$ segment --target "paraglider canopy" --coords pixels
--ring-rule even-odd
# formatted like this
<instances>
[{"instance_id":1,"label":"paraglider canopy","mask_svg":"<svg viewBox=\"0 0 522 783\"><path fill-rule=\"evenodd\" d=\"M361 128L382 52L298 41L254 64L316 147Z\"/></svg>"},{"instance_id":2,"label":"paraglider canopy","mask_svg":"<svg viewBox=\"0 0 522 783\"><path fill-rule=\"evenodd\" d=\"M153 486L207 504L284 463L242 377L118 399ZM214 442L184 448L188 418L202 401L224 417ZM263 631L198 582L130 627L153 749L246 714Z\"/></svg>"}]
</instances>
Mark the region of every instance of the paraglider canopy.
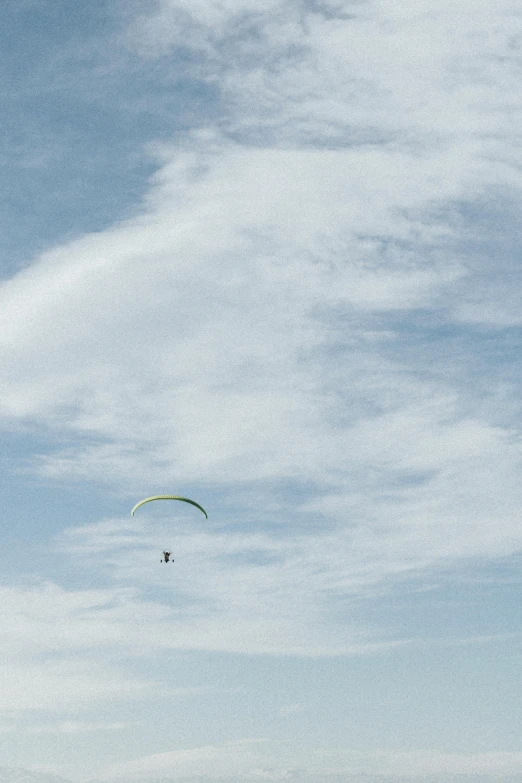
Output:
<instances>
[{"instance_id":1,"label":"paraglider canopy","mask_svg":"<svg viewBox=\"0 0 522 783\"><path fill-rule=\"evenodd\" d=\"M180 496L168 495L159 495L155 496L148 497L138 502L133 508L130 515L134 516L135 511L141 506L146 503L153 501L160 500L175 500L185 502L190 504L194 506L200 510L205 516L208 520L208 516L205 510L196 502L188 498Z\"/></svg>"}]
</instances>

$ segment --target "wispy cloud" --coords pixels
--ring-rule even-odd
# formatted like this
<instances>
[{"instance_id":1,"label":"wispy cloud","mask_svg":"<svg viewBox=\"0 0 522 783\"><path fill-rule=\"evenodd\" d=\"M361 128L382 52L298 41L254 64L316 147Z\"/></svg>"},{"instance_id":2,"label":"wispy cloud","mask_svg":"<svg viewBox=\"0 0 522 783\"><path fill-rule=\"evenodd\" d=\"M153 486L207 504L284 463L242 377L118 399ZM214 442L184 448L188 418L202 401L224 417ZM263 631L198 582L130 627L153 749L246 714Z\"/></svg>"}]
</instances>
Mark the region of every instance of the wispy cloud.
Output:
<instances>
[{"instance_id":1,"label":"wispy cloud","mask_svg":"<svg viewBox=\"0 0 522 783\"><path fill-rule=\"evenodd\" d=\"M124 729L128 729L130 725L137 725L126 722L100 722L78 721L58 721L60 722L43 725L33 726L27 729L29 734L80 734L93 732L118 731Z\"/></svg>"},{"instance_id":2,"label":"wispy cloud","mask_svg":"<svg viewBox=\"0 0 522 783\"><path fill-rule=\"evenodd\" d=\"M381 638L379 633L333 617L328 621L329 603L336 597L358 592L374 582L376 577L360 566L349 578L348 561L336 565L328 549L341 546L340 540L294 537L284 542L263 534L233 533L188 533L174 527L155 524L155 533L145 533L139 543L134 536L127 541L106 533L103 525L98 529L75 529L67 535L75 551L89 557L89 569L110 566L112 578L128 581L144 590L151 587L165 591L165 603L143 604L138 594L129 593L129 612L134 617L133 627L125 629L119 643L132 644L133 649L194 649L253 653L311 655L331 655L372 652L398 644L399 640ZM174 541L175 571L150 569L167 541ZM104 635L103 611L97 613L102 624L92 635L93 640Z\"/></svg>"},{"instance_id":3,"label":"wispy cloud","mask_svg":"<svg viewBox=\"0 0 522 783\"><path fill-rule=\"evenodd\" d=\"M101 780L114 780L168 777L179 778L191 775L217 777L247 773L265 759L263 748L267 740L259 739L249 739L223 744L168 752L154 755L112 766L102 773Z\"/></svg>"},{"instance_id":4,"label":"wispy cloud","mask_svg":"<svg viewBox=\"0 0 522 783\"><path fill-rule=\"evenodd\" d=\"M405 352L392 359L392 344L400 345L400 333L387 328L383 342L377 342L370 314L435 306L441 291L465 273L461 264L427 248L428 235L405 257L392 248L412 231L429 235L433 228L392 219L393 210L422 203L421 188L426 187L425 199L443 195L408 164L380 152L293 153L229 150L209 159L205 154L185 155L163 169L147 215L103 235L83 239L53 253L3 287L2 352L10 383L4 384L2 402L5 415L44 417L92 440L47 461L50 476L76 469L85 475L143 474L151 481L159 466L169 473L175 463L178 480L221 481L318 475L317 470L339 473L354 435L347 425L383 409L407 409L416 398L442 405L459 387L442 379L415 380ZM209 167L193 184L191 171L200 165ZM325 182L320 198L315 184L319 177ZM381 242L369 241L368 235L384 236ZM391 177L383 181L383 165Z\"/></svg>"},{"instance_id":5,"label":"wispy cloud","mask_svg":"<svg viewBox=\"0 0 522 783\"><path fill-rule=\"evenodd\" d=\"M511 130L519 109L517 72L519 8L509 0L493 7L486 2L473 3L473 15L466 4L415 2L402 3L399 8L392 0L376 3L306 3L283 0L261 8L257 2L199 3L163 0L133 27L131 39L142 53L154 56L187 48L198 52L198 69L221 87L229 112L222 120L227 128L273 144L306 143L318 146L325 144L387 144L396 149L409 149L413 155L429 148L439 154L453 149L454 161L461 173L473 157L477 165L483 157L483 173L488 156L497 160L496 176L506 176L502 164L516 161Z\"/></svg>"},{"instance_id":6,"label":"wispy cloud","mask_svg":"<svg viewBox=\"0 0 522 783\"><path fill-rule=\"evenodd\" d=\"M21 660L18 664L7 659L0 669L0 685L3 695L1 710L10 713L17 712L22 715L27 711L43 710L58 711L71 708L82 710L87 706L108 700L136 698L143 693L147 683L130 676L125 677L117 669L91 660L75 656L74 660L48 660L40 663Z\"/></svg>"},{"instance_id":7,"label":"wispy cloud","mask_svg":"<svg viewBox=\"0 0 522 783\"><path fill-rule=\"evenodd\" d=\"M443 753L427 749L419 751L378 751L374 753L346 753L344 765L337 757L337 764L320 768L292 768L276 762L271 764L271 754L279 755L277 748L266 742L248 741L169 752L131 761L107 769L100 779L111 780L197 779L202 781L239 779L250 782L257 780L277 781L282 780L302 780L313 783L323 780L339 783L355 783L406 780L412 783L427 779L434 783L450 783L471 777L485 783L502 775L520 775L522 771L522 754L506 752L476 753Z\"/></svg>"},{"instance_id":8,"label":"wispy cloud","mask_svg":"<svg viewBox=\"0 0 522 783\"><path fill-rule=\"evenodd\" d=\"M0 591L2 627L0 681L2 692L1 713L5 715L6 727L19 726L19 716L50 712L56 715L83 712L95 706L148 700L154 694L177 698L196 696L206 689L168 682L137 672L132 663L144 653L139 641L141 633L147 636L145 647L152 655L164 621L171 613L170 607L142 599L135 589L66 590L50 583L26 588L4 588ZM49 727L44 727L36 721L31 731L36 732L76 733L131 725L120 721L58 720Z\"/></svg>"}]
</instances>

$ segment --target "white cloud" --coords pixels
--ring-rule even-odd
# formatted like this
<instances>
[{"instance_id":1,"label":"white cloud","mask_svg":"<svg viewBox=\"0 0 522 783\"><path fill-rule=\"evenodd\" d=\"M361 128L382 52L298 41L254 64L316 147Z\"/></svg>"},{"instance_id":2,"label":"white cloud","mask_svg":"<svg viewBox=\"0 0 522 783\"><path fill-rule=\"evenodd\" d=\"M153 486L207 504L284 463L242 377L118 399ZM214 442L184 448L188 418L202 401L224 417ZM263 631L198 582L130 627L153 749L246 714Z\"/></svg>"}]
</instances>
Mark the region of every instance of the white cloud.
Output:
<instances>
[{"instance_id":1,"label":"white cloud","mask_svg":"<svg viewBox=\"0 0 522 783\"><path fill-rule=\"evenodd\" d=\"M135 780L172 780L189 778L203 781L237 779L251 782L259 779L272 780L302 780L313 783L323 780L339 783L362 783L361 778L372 783L407 779L413 783L422 780L431 783L450 783L472 776L480 776L477 780L486 783L491 779L498 780L500 776L522 774L522 752L452 753L426 749L409 751L389 750L364 752L324 753L322 763L297 769L280 762L281 749L277 743L247 740L153 755L115 765L103 771L100 777L103 781Z\"/></svg>"},{"instance_id":2,"label":"white cloud","mask_svg":"<svg viewBox=\"0 0 522 783\"><path fill-rule=\"evenodd\" d=\"M439 186L423 179L424 164L379 151L322 153L243 150L224 147L219 155L177 155L159 174L148 214L103 234L86 238L51 253L2 287L0 353L5 368L1 399L4 416L38 416L95 439L45 462L49 476L73 470L88 475L140 474L152 477L160 464L165 471L175 470L178 480L239 480L315 474L331 442L332 430L325 426L330 400L324 389L331 338L330 313L339 310L353 320L357 313L425 306L463 272L458 263L424 249L405 256L393 250L393 241L408 237L413 228L397 211L440 196ZM340 384L368 373L366 349L352 346ZM364 327L354 323L342 340L364 338ZM415 224L414 231L428 239L433 229ZM386 236L381 243L358 238L360 234Z\"/></svg>"},{"instance_id":3,"label":"white cloud","mask_svg":"<svg viewBox=\"0 0 522 783\"><path fill-rule=\"evenodd\" d=\"M91 571L101 567L111 578L132 583L135 589L155 588L164 591L166 605L157 603L152 613L137 595L129 594L129 610L135 625L119 638L118 643L131 642L136 650L149 643L156 649L198 649L246 653L287 654L310 656L373 653L407 641L393 634L393 629L346 621L345 608L361 599L371 599L404 580L422 580L440 568L451 571L462 560L473 560L480 580L479 559L507 557L518 551L521 545L519 518L520 493L517 470L508 448L504 456L501 448L497 458L486 451L478 457L458 453L454 465L448 455L448 468L440 469L428 482L379 489L378 485L325 497L284 515L288 526L300 519L297 531L248 532L243 524L213 525L211 518L204 530L196 531L184 520L152 523L129 532L125 521L119 531L116 521L67 530L60 541L62 546L78 555ZM175 561L172 569L156 565L163 548L173 549ZM312 533L305 525L319 516L323 527ZM100 627L91 634L96 640L103 629L104 612L100 612ZM501 491L493 492L492 486L502 483ZM167 607L170 594L176 609Z\"/></svg>"},{"instance_id":4,"label":"white cloud","mask_svg":"<svg viewBox=\"0 0 522 783\"><path fill-rule=\"evenodd\" d=\"M235 27L236 34L240 33L242 20L247 24L264 18L268 14L276 14L288 5L284 0L210 0L206 2L202 0L191 2L187 0L158 0L149 7L146 12L132 19L128 33L130 46L137 48L142 55L155 57L168 52L172 46L189 46L204 54L215 57L215 44Z\"/></svg>"},{"instance_id":5,"label":"white cloud","mask_svg":"<svg viewBox=\"0 0 522 783\"><path fill-rule=\"evenodd\" d=\"M5 661L0 668L0 687L2 691L2 699L1 710L22 712L28 710L45 710L58 711L73 707L81 709L90 704L106 700L135 698L146 691L146 682L137 678L123 676L118 670L91 660L78 659L50 661L40 663Z\"/></svg>"},{"instance_id":6,"label":"white cloud","mask_svg":"<svg viewBox=\"0 0 522 783\"><path fill-rule=\"evenodd\" d=\"M161 692L173 698L197 695L202 689L187 687L186 683L166 683L135 671L132 664L143 652L139 634L145 634L145 646L150 654L155 654L155 641L160 635L162 624L172 610L158 602L143 600L136 589L67 590L51 583L30 587L1 588L0 593L0 619L2 627L0 677L2 696L0 712L5 714L6 726L19 726L19 718L24 712L47 711L56 712L83 711L95 706L141 701ZM44 728L35 725L34 732L76 733L101 729L116 729L125 725L119 721L62 720Z\"/></svg>"},{"instance_id":7,"label":"white cloud","mask_svg":"<svg viewBox=\"0 0 522 783\"><path fill-rule=\"evenodd\" d=\"M33 771L18 767L8 767L2 766L0 769L0 783L69 783L66 779L60 776L41 771Z\"/></svg>"},{"instance_id":8,"label":"white cloud","mask_svg":"<svg viewBox=\"0 0 522 783\"><path fill-rule=\"evenodd\" d=\"M250 133L258 142L268 135L274 145L296 142L336 144L387 143L397 148L444 150L459 140L453 151L455 167L463 174L472 157L495 157L497 170L490 169L491 176L503 176L501 160L515 162L516 150L509 140L519 111L517 66L519 7L511 0L493 5L483 0L469 4L447 0L436 5L416 0L399 4L391 0L363 3L325 4L285 1L262 4L248 0L221 3L189 3L184 0L163 0L133 26L130 39L139 51L153 57L184 47L198 51L197 73L220 89L227 109L221 122L236 133Z\"/></svg>"},{"instance_id":9,"label":"white cloud","mask_svg":"<svg viewBox=\"0 0 522 783\"><path fill-rule=\"evenodd\" d=\"M522 773L522 752L502 752L494 751L482 753L459 753L443 752L436 750L425 749L416 751L384 751L374 754L372 766L376 774L396 776L455 775L489 775L518 774Z\"/></svg>"},{"instance_id":10,"label":"white cloud","mask_svg":"<svg viewBox=\"0 0 522 783\"><path fill-rule=\"evenodd\" d=\"M130 728L128 726L137 725L127 722L104 722L74 721L59 721L54 723L29 727L26 731L31 734L81 734L94 732L119 731Z\"/></svg>"},{"instance_id":11,"label":"white cloud","mask_svg":"<svg viewBox=\"0 0 522 783\"><path fill-rule=\"evenodd\" d=\"M0 589L1 603L0 614L4 631L0 643L1 650L6 654L38 653L42 654L81 648L90 649L123 641L125 631L125 615L129 613L136 594L135 590L102 589L98 590L67 590L50 583L29 588L21 587L4 588ZM153 623L165 616L160 607L143 603L142 610Z\"/></svg>"},{"instance_id":12,"label":"white cloud","mask_svg":"<svg viewBox=\"0 0 522 783\"><path fill-rule=\"evenodd\" d=\"M130 537L129 546L107 533L103 525L66 531L63 545L80 554L90 571L109 566L112 579L131 581L135 589L160 588L165 594L164 602L147 603L129 591L128 602L107 616L103 609L90 617L92 643L104 637L107 619L114 619L105 637L115 644L131 646L134 653L148 650L150 655L165 649L197 649L245 653L292 654L303 656L349 654L379 651L397 643L352 623L329 621L320 617L328 608L330 594L355 592L380 579L359 566L351 579L342 577L350 561L349 548L342 538L318 537L302 540L295 536L283 541L264 534L211 532L191 533L171 523L167 526L154 523L154 532L144 533L140 542ZM173 567L157 568L161 550L173 542L175 562ZM78 636L77 622L72 621L70 632ZM329 550L337 546L338 562ZM124 624L126 616L133 617L132 626ZM339 546L347 557L342 564Z\"/></svg>"},{"instance_id":13,"label":"white cloud","mask_svg":"<svg viewBox=\"0 0 522 783\"><path fill-rule=\"evenodd\" d=\"M153 40L155 53L178 43L197 46L189 33L194 31L212 52L210 67L231 98L230 126L244 134L251 127L275 126L282 145L266 137L255 146L225 142L213 128L196 131L177 147L152 145L161 164L139 217L46 254L38 263L5 285L1 293L0 359L5 369L0 401L6 417L37 417L88 439L42 459L41 472L53 478L69 474L114 480L140 475L144 484L175 475L177 482L235 482L289 478L322 482L349 470L345 454L354 437L383 424L390 455L418 412L408 396L443 405L448 395L460 394L459 381L418 384L394 329L377 330L367 321L372 315L418 308L435 311L458 283L463 292L472 270L448 248L458 232L434 214L445 205L478 198L493 186L510 187L519 179L507 163L512 152L498 96L507 112L515 84L508 55L513 46L511 23L517 9L507 0L499 7L481 2L471 13L449 1L434 9L426 3L399 9L387 0L324 14L296 3L278 2L270 10L256 2L190 3L168 1L158 3L134 29L135 40ZM446 434L454 453L465 424L456 423ZM363 411L396 407L393 417L364 418ZM387 141L382 145L351 139L352 130ZM361 419L353 431L343 425L348 410ZM476 420L475 433L488 432L489 422ZM512 323L520 303L511 299L509 319ZM325 138L337 139L338 149L325 149ZM442 453L448 444L423 438ZM474 407L470 393L462 395L463 407ZM497 309L505 307L502 287L497 295ZM418 433L432 425L429 412ZM460 317L474 309L460 303Z\"/></svg>"},{"instance_id":14,"label":"white cloud","mask_svg":"<svg viewBox=\"0 0 522 783\"><path fill-rule=\"evenodd\" d=\"M265 739L249 739L221 744L167 752L129 761L111 766L98 777L104 781L150 778L181 778L187 776L207 776L214 778L231 775L244 776L266 761Z\"/></svg>"}]
</instances>

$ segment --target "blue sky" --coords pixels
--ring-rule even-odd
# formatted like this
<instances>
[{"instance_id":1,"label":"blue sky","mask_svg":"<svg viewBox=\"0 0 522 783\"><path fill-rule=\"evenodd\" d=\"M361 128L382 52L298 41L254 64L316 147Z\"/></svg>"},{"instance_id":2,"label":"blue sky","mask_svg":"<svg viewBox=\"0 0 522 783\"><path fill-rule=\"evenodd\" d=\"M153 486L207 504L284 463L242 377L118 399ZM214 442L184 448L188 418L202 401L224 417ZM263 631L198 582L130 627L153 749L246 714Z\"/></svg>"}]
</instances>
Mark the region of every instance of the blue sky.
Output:
<instances>
[{"instance_id":1,"label":"blue sky","mask_svg":"<svg viewBox=\"0 0 522 783\"><path fill-rule=\"evenodd\" d=\"M0 201L0 409L4 546L0 555L0 782L51 783L50 774L72 781L217 783L292 780L304 783L369 783L522 780L520 705L522 527L521 350L520 9L515 1L396 0L169 0L73 4L60 0L5 0L0 11L0 82L2 194ZM209 520L182 504L151 504L129 517L134 502L158 491L192 496L208 510ZM173 549L175 564L159 565L164 548Z\"/></svg>"}]
</instances>

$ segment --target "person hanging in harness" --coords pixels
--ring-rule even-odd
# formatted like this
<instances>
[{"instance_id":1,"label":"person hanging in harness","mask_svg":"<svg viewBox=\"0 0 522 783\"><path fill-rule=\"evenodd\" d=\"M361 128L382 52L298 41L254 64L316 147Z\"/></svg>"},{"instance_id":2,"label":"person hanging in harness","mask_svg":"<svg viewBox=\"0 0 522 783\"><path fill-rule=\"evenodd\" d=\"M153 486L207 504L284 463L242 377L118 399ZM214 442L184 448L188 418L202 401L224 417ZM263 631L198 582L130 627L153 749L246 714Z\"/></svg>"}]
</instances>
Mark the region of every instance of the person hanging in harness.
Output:
<instances>
[{"instance_id":1,"label":"person hanging in harness","mask_svg":"<svg viewBox=\"0 0 522 783\"><path fill-rule=\"evenodd\" d=\"M168 563L170 558L171 552L167 551L163 551L163 554L164 558L159 562L163 562ZM174 562L173 560L172 562Z\"/></svg>"}]
</instances>

